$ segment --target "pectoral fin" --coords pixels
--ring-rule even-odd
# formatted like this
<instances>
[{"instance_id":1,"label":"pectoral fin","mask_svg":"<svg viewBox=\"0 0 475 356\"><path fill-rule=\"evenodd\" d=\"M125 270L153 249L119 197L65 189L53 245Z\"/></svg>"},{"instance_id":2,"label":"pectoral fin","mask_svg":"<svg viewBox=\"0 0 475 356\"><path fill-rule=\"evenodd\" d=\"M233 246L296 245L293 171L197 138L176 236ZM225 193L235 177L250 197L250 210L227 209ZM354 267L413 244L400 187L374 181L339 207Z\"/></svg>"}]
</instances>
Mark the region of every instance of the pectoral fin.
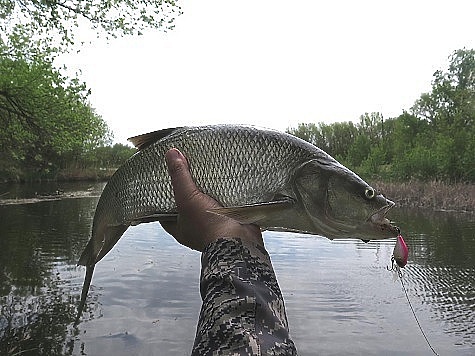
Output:
<instances>
[{"instance_id":1,"label":"pectoral fin","mask_svg":"<svg viewBox=\"0 0 475 356\"><path fill-rule=\"evenodd\" d=\"M208 210L209 212L231 218L242 224L249 224L258 223L271 215L282 212L291 207L294 203L292 199L287 198L280 200L267 202L241 206L216 208Z\"/></svg>"},{"instance_id":2,"label":"pectoral fin","mask_svg":"<svg viewBox=\"0 0 475 356\"><path fill-rule=\"evenodd\" d=\"M144 223L154 222L158 221L163 222L176 222L178 214L176 213L156 213L152 214L146 215L136 218L129 222L131 226L135 226Z\"/></svg>"}]
</instances>

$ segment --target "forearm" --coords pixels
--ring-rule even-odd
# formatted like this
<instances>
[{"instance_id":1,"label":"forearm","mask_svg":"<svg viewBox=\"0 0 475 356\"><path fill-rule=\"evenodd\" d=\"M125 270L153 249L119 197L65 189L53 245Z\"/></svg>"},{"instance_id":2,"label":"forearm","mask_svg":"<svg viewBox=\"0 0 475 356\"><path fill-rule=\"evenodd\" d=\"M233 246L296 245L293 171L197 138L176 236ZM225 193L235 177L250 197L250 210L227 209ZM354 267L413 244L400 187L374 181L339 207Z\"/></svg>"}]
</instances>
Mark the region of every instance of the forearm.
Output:
<instances>
[{"instance_id":1,"label":"forearm","mask_svg":"<svg viewBox=\"0 0 475 356\"><path fill-rule=\"evenodd\" d=\"M203 302L194 345L192 355L207 355L216 351L226 353L232 352L238 355L296 355L295 347L289 336L288 326L283 299L268 255L264 248L259 245L248 243L244 243L239 239L226 238L218 240L208 245L202 254L201 295Z\"/></svg>"}]
</instances>

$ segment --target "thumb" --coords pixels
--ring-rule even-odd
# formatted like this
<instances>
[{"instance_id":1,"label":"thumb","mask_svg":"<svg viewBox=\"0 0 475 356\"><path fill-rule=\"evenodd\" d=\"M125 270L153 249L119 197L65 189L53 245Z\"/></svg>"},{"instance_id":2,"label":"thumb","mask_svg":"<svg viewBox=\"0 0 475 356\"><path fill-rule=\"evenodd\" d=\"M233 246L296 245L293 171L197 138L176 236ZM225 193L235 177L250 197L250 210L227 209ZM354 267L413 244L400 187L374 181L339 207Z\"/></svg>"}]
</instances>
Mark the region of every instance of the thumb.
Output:
<instances>
[{"instance_id":1,"label":"thumb","mask_svg":"<svg viewBox=\"0 0 475 356\"><path fill-rule=\"evenodd\" d=\"M176 204L179 211L193 196L200 192L199 191L192 178L187 161L183 154L177 148L173 148L166 152L165 157L169 174L170 175Z\"/></svg>"}]
</instances>

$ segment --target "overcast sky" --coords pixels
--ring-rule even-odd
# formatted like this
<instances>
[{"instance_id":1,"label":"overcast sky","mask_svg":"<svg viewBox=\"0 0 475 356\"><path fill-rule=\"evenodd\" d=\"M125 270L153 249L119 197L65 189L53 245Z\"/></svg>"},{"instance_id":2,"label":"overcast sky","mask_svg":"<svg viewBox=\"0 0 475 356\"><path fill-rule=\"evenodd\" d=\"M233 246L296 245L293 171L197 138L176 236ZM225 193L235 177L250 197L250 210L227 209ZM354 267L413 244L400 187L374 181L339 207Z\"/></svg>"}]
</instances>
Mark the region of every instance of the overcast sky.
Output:
<instances>
[{"instance_id":1,"label":"overcast sky","mask_svg":"<svg viewBox=\"0 0 475 356\"><path fill-rule=\"evenodd\" d=\"M68 66L82 69L81 77L92 90L91 103L113 131L115 142L126 143L127 137L168 127L213 123L244 123L284 130L301 122L358 121L359 116L367 112L381 112L385 118L398 116L404 109L409 109L422 92L430 91L433 72L447 65L447 57L456 49L475 48L475 1L428 1L422 0L376 1L316 1L242 0L238 1L210 0L190 1L182 1L183 14L177 18L175 31L151 31L140 37L111 40L109 44L99 40L83 48L80 54L64 58Z\"/></svg>"}]
</instances>

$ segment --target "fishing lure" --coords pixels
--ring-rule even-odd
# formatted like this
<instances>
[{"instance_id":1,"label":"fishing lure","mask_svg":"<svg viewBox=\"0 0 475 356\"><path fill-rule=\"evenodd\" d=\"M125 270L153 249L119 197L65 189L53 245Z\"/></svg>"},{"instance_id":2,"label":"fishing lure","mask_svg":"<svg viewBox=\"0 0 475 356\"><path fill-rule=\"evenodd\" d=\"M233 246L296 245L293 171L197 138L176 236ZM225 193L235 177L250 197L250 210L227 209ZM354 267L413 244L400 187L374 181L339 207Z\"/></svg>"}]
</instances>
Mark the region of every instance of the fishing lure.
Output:
<instances>
[{"instance_id":1,"label":"fishing lure","mask_svg":"<svg viewBox=\"0 0 475 356\"><path fill-rule=\"evenodd\" d=\"M396 245L395 246L393 252L393 257L392 257L399 267L403 268L407 263L408 259L408 248L401 234L399 233L397 237Z\"/></svg>"},{"instance_id":2,"label":"fishing lure","mask_svg":"<svg viewBox=\"0 0 475 356\"><path fill-rule=\"evenodd\" d=\"M408 249L407 245L404 240L403 236L399 233L397 237L396 244L393 251L393 255L391 259L392 263L392 265L390 269L388 266L388 269L393 271L398 269L395 265L395 262L399 268L404 268L407 263L408 259Z\"/></svg>"}]
</instances>

